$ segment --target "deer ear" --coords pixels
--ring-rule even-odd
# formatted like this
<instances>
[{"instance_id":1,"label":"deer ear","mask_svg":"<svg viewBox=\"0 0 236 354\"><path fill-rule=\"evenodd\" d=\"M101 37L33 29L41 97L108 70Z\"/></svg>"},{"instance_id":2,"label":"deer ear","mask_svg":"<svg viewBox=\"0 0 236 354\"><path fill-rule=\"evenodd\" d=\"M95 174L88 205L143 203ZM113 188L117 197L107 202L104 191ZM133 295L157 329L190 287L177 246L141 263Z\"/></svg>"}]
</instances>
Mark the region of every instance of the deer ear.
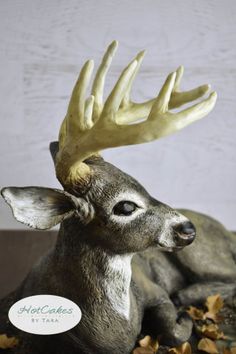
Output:
<instances>
[{"instance_id":1,"label":"deer ear","mask_svg":"<svg viewBox=\"0 0 236 354\"><path fill-rule=\"evenodd\" d=\"M39 187L7 187L2 189L1 193L6 202L10 205L14 216L18 221L27 225L33 228L40 229L42 230L51 228L64 220L72 216L77 216L86 224L91 218L91 208L87 201L82 198L77 198L70 194L64 191L55 189Z\"/></svg>"}]
</instances>

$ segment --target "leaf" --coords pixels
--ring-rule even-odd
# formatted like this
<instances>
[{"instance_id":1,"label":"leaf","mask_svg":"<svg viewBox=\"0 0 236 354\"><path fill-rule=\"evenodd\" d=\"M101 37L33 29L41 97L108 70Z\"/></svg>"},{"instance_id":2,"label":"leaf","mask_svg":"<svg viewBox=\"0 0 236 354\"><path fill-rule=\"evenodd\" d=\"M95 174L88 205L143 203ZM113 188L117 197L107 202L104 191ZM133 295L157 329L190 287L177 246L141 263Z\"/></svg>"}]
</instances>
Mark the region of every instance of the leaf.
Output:
<instances>
[{"instance_id":1,"label":"leaf","mask_svg":"<svg viewBox=\"0 0 236 354\"><path fill-rule=\"evenodd\" d=\"M0 349L9 349L14 347L18 345L19 344L19 340L17 338L13 337L7 337L7 335L5 334L1 334L0 337Z\"/></svg>"},{"instance_id":2,"label":"leaf","mask_svg":"<svg viewBox=\"0 0 236 354\"><path fill-rule=\"evenodd\" d=\"M203 351L207 353L214 354L218 354L218 350L216 346L215 341L214 343L211 339L205 338L204 338L200 340L198 344L198 349Z\"/></svg>"},{"instance_id":3,"label":"leaf","mask_svg":"<svg viewBox=\"0 0 236 354\"><path fill-rule=\"evenodd\" d=\"M236 354L236 347L233 347L229 348L224 348L223 353L224 354Z\"/></svg>"},{"instance_id":4,"label":"leaf","mask_svg":"<svg viewBox=\"0 0 236 354\"><path fill-rule=\"evenodd\" d=\"M155 354L157 351L159 347L159 345L158 341L153 339L149 336L145 336L144 338L139 341L139 343L140 347L135 348L132 354Z\"/></svg>"},{"instance_id":5,"label":"leaf","mask_svg":"<svg viewBox=\"0 0 236 354\"><path fill-rule=\"evenodd\" d=\"M152 338L148 335L146 336L141 340L139 342L140 347L150 347L155 351L153 352L157 352L157 351L159 347L159 345L158 341Z\"/></svg>"},{"instance_id":6,"label":"leaf","mask_svg":"<svg viewBox=\"0 0 236 354\"><path fill-rule=\"evenodd\" d=\"M140 348L141 347L147 347L149 346L151 341L151 337L148 335L147 335L139 341Z\"/></svg>"},{"instance_id":7,"label":"leaf","mask_svg":"<svg viewBox=\"0 0 236 354\"><path fill-rule=\"evenodd\" d=\"M204 312L201 310L195 307L192 306L191 305L187 311L189 315L190 315L193 320L202 320L204 317Z\"/></svg>"},{"instance_id":8,"label":"leaf","mask_svg":"<svg viewBox=\"0 0 236 354\"><path fill-rule=\"evenodd\" d=\"M229 348L224 348L223 353L224 354L236 354L236 347L233 347Z\"/></svg>"},{"instance_id":9,"label":"leaf","mask_svg":"<svg viewBox=\"0 0 236 354\"><path fill-rule=\"evenodd\" d=\"M231 354L230 348L224 348L223 350L223 354Z\"/></svg>"},{"instance_id":10,"label":"leaf","mask_svg":"<svg viewBox=\"0 0 236 354\"><path fill-rule=\"evenodd\" d=\"M206 301L206 306L208 310L209 311L205 313L204 316L205 319L208 318L214 321L214 322L218 322L219 320L218 312L220 311L224 304L223 300L219 294L215 295L213 295L208 297Z\"/></svg>"},{"instance_id":11,"label":"leaf","mask_svg":"<svg viewBox=\"0 0 236 354\"><path fill-rule=\"evenodd\" d=\"M219 328L217 325L212 323L212 324L207 325L203 325L200 330L203 335L207 337L215 340L218 339L226 339L225 335L224 334Z\"/></svg>"},{"instance_id":12,"label":"leaf","mask_svg":"<svg viewBox=\"0 0 236 354\"><path fill-rule=\"evenodd\" d=\"M186 342L181 345L177 347L169 349L169 351L168 352L172 354L191 354L192 352L192 350L190 344L187 342Z\"/></svg>"},{"instance_id":13,"label":"leaf","mask_svg":"<svg viewBox=\"0 0 236 354\"><path fill-rule=\"evenodd\" d=\"M209 296L206 301L206 307L207 307L209 312L218 313L221 308L222 308L224 304L223 300L220 295L221 294L217 294L215 295Z\"/></svg>"}]
</instances>

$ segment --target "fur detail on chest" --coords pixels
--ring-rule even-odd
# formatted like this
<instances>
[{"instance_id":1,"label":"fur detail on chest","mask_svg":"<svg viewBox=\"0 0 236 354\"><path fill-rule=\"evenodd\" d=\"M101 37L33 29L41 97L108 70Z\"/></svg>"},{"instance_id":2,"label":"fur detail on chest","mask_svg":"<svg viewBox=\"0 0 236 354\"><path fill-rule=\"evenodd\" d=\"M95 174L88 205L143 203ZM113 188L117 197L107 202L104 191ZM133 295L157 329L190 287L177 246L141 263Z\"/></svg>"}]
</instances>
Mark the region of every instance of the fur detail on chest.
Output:
<instances>
[{"instance_id":1,"label":"fur detail on chest","mask_svg":"<svg viewBox=\"0 0 236 354\"><path fill-rule=\"evenodd\" d=\"M107 262L106 276L104 280L104 287L105 293L114 311L115 311L121 316L128 320L129 320L130 316L130 285L132 272L131 271L131 261L132 255L118 255L109 259L108 264Z\"/></svg>"}]
</instances>

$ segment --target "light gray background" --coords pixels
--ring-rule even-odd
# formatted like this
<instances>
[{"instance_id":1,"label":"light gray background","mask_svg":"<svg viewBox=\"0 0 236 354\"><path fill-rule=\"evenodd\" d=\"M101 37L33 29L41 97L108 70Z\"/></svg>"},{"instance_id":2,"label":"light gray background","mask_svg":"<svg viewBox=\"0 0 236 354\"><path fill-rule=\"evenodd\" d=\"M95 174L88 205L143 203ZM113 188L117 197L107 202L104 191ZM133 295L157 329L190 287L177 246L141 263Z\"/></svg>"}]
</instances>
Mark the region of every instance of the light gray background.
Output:
<instances>
[{"instance_id":1,"label":"light gray background","mask_svg":"<svg viewBox=\"0 0 236 354\"><path fill-rule=\"evenodd\" d=\"M108 150L103 154L107 159L135 177L158 199L176 207L185 207L208 213L222 221L229 228L236 229L236 194L235 190L236 172L236 116L236 49L236 0L130 0L126 1L118 0L60 0L43 1L39 0L0 0L0 93L1 101L0 110L1 128L0 151L0 187L8 185L37 185L58 187L48 149L48 143L57 138L58 129L66 111L69 97L81 66L86 59L93 58L98 63L106 46L114 39L119 40L120 46L107 82L107 92L112 86L123 67L143 48L147 48L147 54L133 91L133 98L141 101L155 96L168 73L174 70L182 63L185 67L185 73L182 84L182 89L189 89L203 83L211 83L213 88L218 92L219 98L214 110L209 116L178 133L165 139L144 145ZM1 199L0 206L0 229L24 227L14 221L6 204Z\"/></svg>"}]
</instances>

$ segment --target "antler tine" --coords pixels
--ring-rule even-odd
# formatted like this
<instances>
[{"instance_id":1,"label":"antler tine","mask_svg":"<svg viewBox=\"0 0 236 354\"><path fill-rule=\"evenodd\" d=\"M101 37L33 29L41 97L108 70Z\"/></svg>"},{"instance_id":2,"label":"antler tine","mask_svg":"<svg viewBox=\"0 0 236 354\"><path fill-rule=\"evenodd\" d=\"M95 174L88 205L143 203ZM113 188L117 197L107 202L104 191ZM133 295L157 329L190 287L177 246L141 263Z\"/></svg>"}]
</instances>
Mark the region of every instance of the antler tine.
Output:
<instances>
[{"instance_id":1,"label":"antler tine","mask_svg":"<svg viewBox=\"0 0 236 354\"><path fill-rule=\"evenodd\" d=\"M59 145L61 150L65 144L66 138L74 132L78 130L82 131L86 129L86 124L84 121L85 99L86 88L87 88L93 69L94 65L93 60L88 60L84 65L81 70L79 76L75 85L73 89L66 116L62 122L59 134Z\"/></svg>"},{"instance_id":2,"label":"antler tine","mask_svg":"<svg viewBox=\"0 0 236 354\"><path fill-rule=\"evenodd\" d=\"M193 101L205 95L209 91L211 87L208 84L202 85L196 88L189 91L184 92L180 92L179 88L181 80L183 76L184 72L184 68L185 67L181 66L176 70L176 78L174 87L172 95L169 106L170 109L174 108L178 108L186 103Z\"/></svg>"},{"instance_id":3,"label":"antler tine","mask_svg":"<svg viewBox=\"0 0 236 354\"><path fill-rule=\"evenodd\" d=\"M118 110L120 106L122 100L129 85L133 75L137 66L137 60L135 59L130 62L130 63L123 71L109 96L105 102L102 114L103 117L106 117L107 120L114 120L114 115Z\"/></svg>"},{"instance_id":4,"label":"antler tine","mask_svg":"<svg viewBox=\"0 0 236 354\"><path fill-rule=\"evenodd\" d=\"M91 93L94 97L94 115L93 119L94 123L98 119L103 107L102 108L103 102L103 94L106 75L112 62L112 60L114 56L118 46L118 42L117 41L113 41L108 47L104 55L101 63L97 71L93 84L92 88Z\"/></svg>"},{"instance_id":5,"label":"antler tine","mask_svg":"<svg viewBox=\"0 0 236 354\"><path fill-rule=\"evenodd\" d=\"M146 52L144 49L143 51L139 52L136 57L135 59L137 60L137 65L133 75L130 81L123 99L121 103L121 107L125 107L129 105L130 101L130 94L133 82L139 70Z\"/></svg>"},{"instance_id":6,"label":"antler tine","mask_svg":"<svg viewBox=\"0 0 236 354\"><path fill-rule=\"evenodd\" d=\"M182 65L178 67L176 71L176 77L174 87L174 91L179 91L180 84L184 73L184 66Z\"/></svg>"},{"instance_id":7,"label":"antler tine","mask_svg":"<svg viewBox=\"0 0 236 354\"><path fill-rule=\"evenodd\" d=\"M210 94L208 98L207 98L201 102L190 107L174 115L173 116L173 128L169 130L168 134L170 134L175 131L183 129L183 128L192 123L203 118L204 117L214 108L217 98L217 94L215 91Z\"/></svg>"},{"instance_id":8,"label":"antler tine","mask_svg":"<svg viewBox=\"0 0 236 354\"><path fill-rule=\"evenodd\" d=\"M157 113L165 112L168 108L169 103L172 92L174 87L176 76L176 72L174 72L169 74L165 82L158 95L156 100L155 100L151 111L149 116L149 120L152 116L152 112L159 112Z\"/></svg>"},{"instance_id":9,"label":"antler tine","mask_svg":"<svg viewBox=\"0 0 236 354\"><path fill-rule=\"evenodd\" d=\"M75 128L79 128L81 130L85 130L84 119L84 110L85 98L86 90L90 80L91 75L93 70L94 64L93 60L88 60L84 65L80 73L79 77L73 90L71 98L68 109L68 113L67 117L68 123L68 128L73 132Z\"/></svg>"},{"instance_id":10,"label":"antler tine","mask_svg":"<svg viewBox=\"0 0 236 354\"><path fill-rule=\"evenodd\" d=\"M84 117L84 124L86 129L88 130L92 128L94 124L93 118L94 100L95 99L94 96L90 95L86 100L85 102Z\"/></svg>"}]
</instances>

